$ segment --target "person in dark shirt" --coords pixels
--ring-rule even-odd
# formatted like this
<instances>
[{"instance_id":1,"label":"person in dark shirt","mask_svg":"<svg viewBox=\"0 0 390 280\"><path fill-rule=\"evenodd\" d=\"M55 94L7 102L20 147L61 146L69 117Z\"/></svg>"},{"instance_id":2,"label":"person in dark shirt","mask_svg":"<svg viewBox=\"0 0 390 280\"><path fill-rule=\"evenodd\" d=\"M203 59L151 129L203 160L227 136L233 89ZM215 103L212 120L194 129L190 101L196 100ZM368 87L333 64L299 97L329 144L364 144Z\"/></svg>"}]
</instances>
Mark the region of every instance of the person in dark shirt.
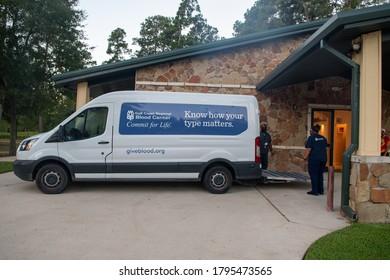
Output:
<instances>
[{"instance_id":1,"label":"person in dark shirt","mask_svg":"<svg viewBox=\"0 0 390 280\"><path fill-rule=\"evenodd\" d=\"M267 123L263 122L262 122L260 126L261 131L260 132L260 141L261 139L260 147L261 163L262 169L266 170L268 167L268 154L269 152L273 153L272 140L270 135L267 131Z\"/></svg>"},{"instance_id":2,"label":"person in dark shirt","mask_svg":"<svg viewBox=\"0 0 390 280\"><path fill-rule=\"evenodd\" d=\"M389 156L389 154L390 138L387 136L386 131L387 130L383 129L381 131L381 156Z\"/></svg>"},{"instance_id":3,"label":"person in dark shirt","mask_svg":"<svg viewBox=\"0 0 390 280\"><path fill-rule=\"evenodd\" d=\"M316 125L311 128L310 133L305 146L306 150L302 160L308 160L308 171L310 176L311 182L311 191L307 192L307 194L316 196L324 194L323 174L325 170L327 159L327 150L326 152L327 144L327 139L323 136L317 133L320 131L320 126Z\"/></svg>"}]
</instances>

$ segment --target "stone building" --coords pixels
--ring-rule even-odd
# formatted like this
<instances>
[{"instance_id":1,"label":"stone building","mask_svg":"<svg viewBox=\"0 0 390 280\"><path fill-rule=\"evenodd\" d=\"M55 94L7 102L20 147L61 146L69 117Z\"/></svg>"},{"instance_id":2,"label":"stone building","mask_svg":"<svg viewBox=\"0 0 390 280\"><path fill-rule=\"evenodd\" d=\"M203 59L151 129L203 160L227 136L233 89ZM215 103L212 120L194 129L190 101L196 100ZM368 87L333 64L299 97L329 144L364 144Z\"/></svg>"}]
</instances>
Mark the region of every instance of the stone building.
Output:
<instances>
[{"instance_id":1,"label":"stone building","mask_svg":"<svg viewBox=\"0 0 390 280\"><path fill-rule=\"evenodd\" d=\"M62 74L52 77L56 83L76 92L78 108L94 97L114 90L173 91L251 95L256 96L259 103L261 121L268 122L276 153L272 158L269 169L283 171L306 171L306 166L297 158L302 157L309 127L314 124L321 124L321 133L327 137L330 143L328 150L328 165L342 172L342 213L353 219L357 218L362 222L390 222L390 158L380 157L380 128L385 128L390 131L390 80L386 79L390 70L390 5L376 7L340 13L329 19L286 27L168 52Z\"/></svg>"}]
</instances>

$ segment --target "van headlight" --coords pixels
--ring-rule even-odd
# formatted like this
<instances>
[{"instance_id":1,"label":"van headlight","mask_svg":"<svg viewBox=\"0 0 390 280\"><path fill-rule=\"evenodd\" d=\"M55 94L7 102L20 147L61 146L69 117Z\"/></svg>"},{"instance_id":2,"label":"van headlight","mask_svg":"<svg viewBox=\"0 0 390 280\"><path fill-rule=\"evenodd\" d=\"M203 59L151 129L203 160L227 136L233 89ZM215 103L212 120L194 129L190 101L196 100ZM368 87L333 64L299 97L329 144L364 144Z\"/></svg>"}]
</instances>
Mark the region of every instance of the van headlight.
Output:
<instances>
[{"instance_id":1,"label":"van headlight","mask_svg":"<svg viewBox=\"0 0 390 280\"><path fill-rule=\"evenodd\" d=\"M31 139L25 140L20 144L20 149L18 150L23 151L29 151L33 145L38 139L39 138L35 138Z\"/></svg>"}]
</instances>

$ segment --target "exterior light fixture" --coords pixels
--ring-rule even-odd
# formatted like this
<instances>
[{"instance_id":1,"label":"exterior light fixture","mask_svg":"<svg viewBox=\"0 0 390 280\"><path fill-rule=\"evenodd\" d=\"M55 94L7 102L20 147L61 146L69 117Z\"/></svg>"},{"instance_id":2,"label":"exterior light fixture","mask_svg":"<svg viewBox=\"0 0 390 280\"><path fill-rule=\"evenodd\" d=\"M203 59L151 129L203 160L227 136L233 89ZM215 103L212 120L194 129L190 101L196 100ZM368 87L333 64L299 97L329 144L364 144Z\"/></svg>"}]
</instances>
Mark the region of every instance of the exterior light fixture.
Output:
<instances>
[{"instance_id":1,"label":"exterior light fixture","mask_svg":"<svg viewBox=\"0 0 390 280\"><path fill-rule=\"evenodd\" d=\"M352 41L352 51L357 54L360 52L361 48L361 40L359 36L358 38L357 38L353 40Z\"/></svg>"},{"instance_id":2,"label":"exterior light fixture","mask_svg":"<svg viewBox=\"0 0 390 280\"><path fill-rule=\"evenodd\" d=\"M359 52L361 47L360 44L356 43L355 42L352 46L352 48L357 54Z\"/></svg>"}]
</instances>

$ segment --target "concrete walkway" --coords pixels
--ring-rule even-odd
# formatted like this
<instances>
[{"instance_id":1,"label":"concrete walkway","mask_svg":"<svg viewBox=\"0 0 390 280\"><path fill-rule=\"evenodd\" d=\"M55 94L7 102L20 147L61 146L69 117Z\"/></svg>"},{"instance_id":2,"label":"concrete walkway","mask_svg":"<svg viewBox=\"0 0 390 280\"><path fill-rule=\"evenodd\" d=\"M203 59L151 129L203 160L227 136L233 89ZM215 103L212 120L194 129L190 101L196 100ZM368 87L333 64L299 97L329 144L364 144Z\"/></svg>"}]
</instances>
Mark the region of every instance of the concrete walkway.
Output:
<instances>
[{"instance_id":1,"label":"concrete walkway","mask_svg":"<svg viewBox=\"0 0 390 280\"><path fill-rule=\"evenodd\" d=\"M311 188L309 183L275 183L259 186L235 184L228 193L221 195L210 194L199 183L79 183L70 185L64 193L59 195L46 195L39 192L34 183L21 181L12 173L0 174L0 259L40 259L44 260L51 259L97 260L101 259L130 260L212 260L216 259L225 260L297 260L302 259L309 246L320 237L349 225L348 221L339 215L338 204L340 200L340 174L336 174L335 207L333 212L326 211L326 195L315 197L305 194Z\"/></svg>"}]
</instances>

